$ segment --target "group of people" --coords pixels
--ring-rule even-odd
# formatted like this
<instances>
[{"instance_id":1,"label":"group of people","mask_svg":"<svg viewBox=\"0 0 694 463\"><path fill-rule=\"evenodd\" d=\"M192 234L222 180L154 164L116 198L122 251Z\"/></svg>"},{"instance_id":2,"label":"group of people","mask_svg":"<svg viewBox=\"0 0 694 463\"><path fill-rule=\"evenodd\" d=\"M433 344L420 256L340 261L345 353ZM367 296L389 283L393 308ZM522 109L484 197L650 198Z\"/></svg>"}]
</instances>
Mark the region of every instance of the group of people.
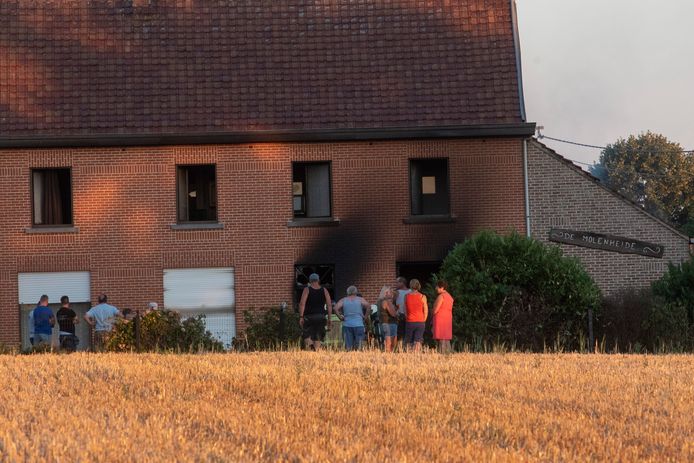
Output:
<instances>
[{"instance_id":1,"label":"group of people","mask_svg":"<svg viewBox=\"0 0 694 463\"><path fill-rule=\"evenodd\" d=\"M367 336L367 329L371 324L371 304L360 295L356 286L349 286L346 291L346 295L333 306L330 294L326 288L321 286L319 277L316 273L309 275L309 283L303 290L299 305L299 322L302 329L302 337L307 348L315 350L319 349L324 341L327 332L331 327L333 310L342 324L342 332L345 350L356 350L361 348ZM386 352L393 352L399 344L403 349L419 352L422 348L426 324L429 317L429 305L426 297L421 291L421 283L416 278L408 281L403 277L398 277L393 285L383 285L376 303L376 322L373 330L383 341L383 347ZM439 280L436 284L437 297L431 310L432 334L441 352L451 351L453 297L448 293L446 281Z\"/></svg>"},{"instance_id":2,"label":"group of people","mask_svg":"<svg viewBox=\"0 0 694 463\"><path fill-rule=\"evenodd\" d=\"M76 325L80 324L80 319L70 305L69 296L62 296L60 300L61 306L55 315L49 305L49 299L48 295L42 295L36 307L29 312L29 338L31 345L35 348L48 348L52 347L53 330L57 322L59 330L59 343L62 350L69 351L75 351L80 342L76 334ZM111 331L115 320L124 316L122 312L108 303L108 295L100 294L97 299L98 304L90 308L83 317L85 322L93 329L93 348L97 351L103 350L106 338ZM157 303L149 303L149 309L157 309Z\"/></svg>"},{"instance_id":3,"label":"group of people","mask_svg":"<svg viewBox=\"0 0 694 463\"><path fill-rule=\"evenodd\" d=\"M342 332L345 350L359 350L366 340L368 327L380 339L386 352L392 352L399 346L404 350L421 351L430 310L427 298L421 291L421 283L416 279L408 280L399 276L392 285L383 285L375 305L376 309L372 322L372 306L358 291L354 285L348 287L345 296L334 304L328 290L320 284L320 277L315 273L310 275L308 284L303 290L299 306L300 324L305 345L311 349L318 350L324 342L327 330L331 328L333 311L342 323ZM69 296L62 296L60 300L61 306L55 315L49 305L48 295L42 295L37 306L29 312L29 339L34 348L52 348L53 329L58 323L60 348L64 350L75 351L80 341L76 335L76 327L81 320L70 306ZM436 284L437 297L431 310L432 334L441 352L451 351L453 299L447 290L446 282L440 279ZM99 294L98 304L90 308L83 317L85 322L92 327L92 346L95 351L102 351L116 319L127 315L108 303L107 294ZM153 302L148 305L148 311L157 309L157 304Z\"/></svg>"}]
</instances>

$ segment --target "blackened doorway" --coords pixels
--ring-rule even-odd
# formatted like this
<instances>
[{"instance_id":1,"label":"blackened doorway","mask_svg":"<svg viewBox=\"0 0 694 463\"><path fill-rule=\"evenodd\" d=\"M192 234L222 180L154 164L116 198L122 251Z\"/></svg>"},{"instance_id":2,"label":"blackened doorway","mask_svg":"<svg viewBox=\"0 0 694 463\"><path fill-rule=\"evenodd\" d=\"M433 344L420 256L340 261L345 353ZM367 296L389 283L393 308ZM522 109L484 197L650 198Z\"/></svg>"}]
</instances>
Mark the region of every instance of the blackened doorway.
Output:
<instances>
[{"instance_id":1,"label":"blackened doorway","mask_svg":"<svg viewBox=\"0 0 694 463\"><path fill-rule=\"evenodd\" d=\"M427 284L431 282L433 275L439 271L442 263L441 261L426 261L424 262L400 262L396 263L397 272L397 276L402 276L406 278L408 282L412 279L417 279L421 282L422 288L425 288Z\"/></svg>"}]
</instances>

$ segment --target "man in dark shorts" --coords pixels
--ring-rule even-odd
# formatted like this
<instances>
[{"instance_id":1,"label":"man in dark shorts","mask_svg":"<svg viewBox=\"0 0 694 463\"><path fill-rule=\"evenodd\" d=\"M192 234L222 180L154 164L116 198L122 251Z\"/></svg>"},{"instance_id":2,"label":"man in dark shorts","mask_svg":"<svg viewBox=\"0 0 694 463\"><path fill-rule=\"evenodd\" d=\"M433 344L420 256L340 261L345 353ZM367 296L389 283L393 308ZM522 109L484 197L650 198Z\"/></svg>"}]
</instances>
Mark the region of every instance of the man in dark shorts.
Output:
<instances>
[{"instance_id":1,"label":"man in dark shorts","mask_svg":"<svg viewBox=\"0 0 694 463\"><path fill-rule=\"evenodd\" d=\"M326 329L326 306L327 308L327 323L329 327L331 323L332 309L331 297L328 290L320 285L320 280L318 275L314 273L309 276L309 285L303 290L299 306L299 322L302 329L302 336L306 347L314 350L318 350L325 337Z\"/></svg>"},{"instance_id":2,"label":"man in dark shorts","mask_svg":"<svg viewBox=\"0 0 694 463\"><path fill-rule=\"evenodd\" d=\"M68 296L62 296L60 300L61 304L61 308L57 312L56 317L59 327L59 339L61 348L66 351L71 352L75 351L79 341L75 334L75 324L80 323L76 313L70 308Z\"/></svg>"}]
</instances>

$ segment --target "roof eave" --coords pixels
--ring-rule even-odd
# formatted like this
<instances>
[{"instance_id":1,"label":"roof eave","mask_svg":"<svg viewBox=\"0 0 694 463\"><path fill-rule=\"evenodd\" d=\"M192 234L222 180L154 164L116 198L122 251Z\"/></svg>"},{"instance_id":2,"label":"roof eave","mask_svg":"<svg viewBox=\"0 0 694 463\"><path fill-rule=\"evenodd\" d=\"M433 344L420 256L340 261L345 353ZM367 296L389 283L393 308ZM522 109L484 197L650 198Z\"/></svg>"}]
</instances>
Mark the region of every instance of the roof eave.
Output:
<instances>
[{"instance_id":1,"label":"roof eave","mask_svg":"<svg viewBox=\"0 0 694 463\"><path fill-rule=\"evenodd\" d=\"M194 133L128 134L59 135L4 137L0 134L0 149L35 148L102 147L183 145L255 143L266 142L331 142L420 139L455 138L528 137L535 133L535 123L523 123L409 128L407 127L318 130L267 130L236 132Z\"/></svg>"}]
</instances>

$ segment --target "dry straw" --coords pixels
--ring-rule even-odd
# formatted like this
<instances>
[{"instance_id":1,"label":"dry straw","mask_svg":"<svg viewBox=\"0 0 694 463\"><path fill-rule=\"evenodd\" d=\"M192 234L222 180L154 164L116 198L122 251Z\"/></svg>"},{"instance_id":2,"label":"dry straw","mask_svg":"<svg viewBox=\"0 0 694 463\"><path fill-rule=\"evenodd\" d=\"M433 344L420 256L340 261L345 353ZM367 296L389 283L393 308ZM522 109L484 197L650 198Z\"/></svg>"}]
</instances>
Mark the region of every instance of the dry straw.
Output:
<instances>
[{"instance_id":1,"label":"dry straw","mask_svg":"<svg viewBox=\"0 0 694 463\"><path fill-rule=\"evenodd\" d=\"M86 354L56 355L0 356L0 461L390 461L693 461L692 439L694 408L694 356L641 356L497 354L415 354L276 352L243 354L181 355Z\"/></svg>"}]
</instances>

